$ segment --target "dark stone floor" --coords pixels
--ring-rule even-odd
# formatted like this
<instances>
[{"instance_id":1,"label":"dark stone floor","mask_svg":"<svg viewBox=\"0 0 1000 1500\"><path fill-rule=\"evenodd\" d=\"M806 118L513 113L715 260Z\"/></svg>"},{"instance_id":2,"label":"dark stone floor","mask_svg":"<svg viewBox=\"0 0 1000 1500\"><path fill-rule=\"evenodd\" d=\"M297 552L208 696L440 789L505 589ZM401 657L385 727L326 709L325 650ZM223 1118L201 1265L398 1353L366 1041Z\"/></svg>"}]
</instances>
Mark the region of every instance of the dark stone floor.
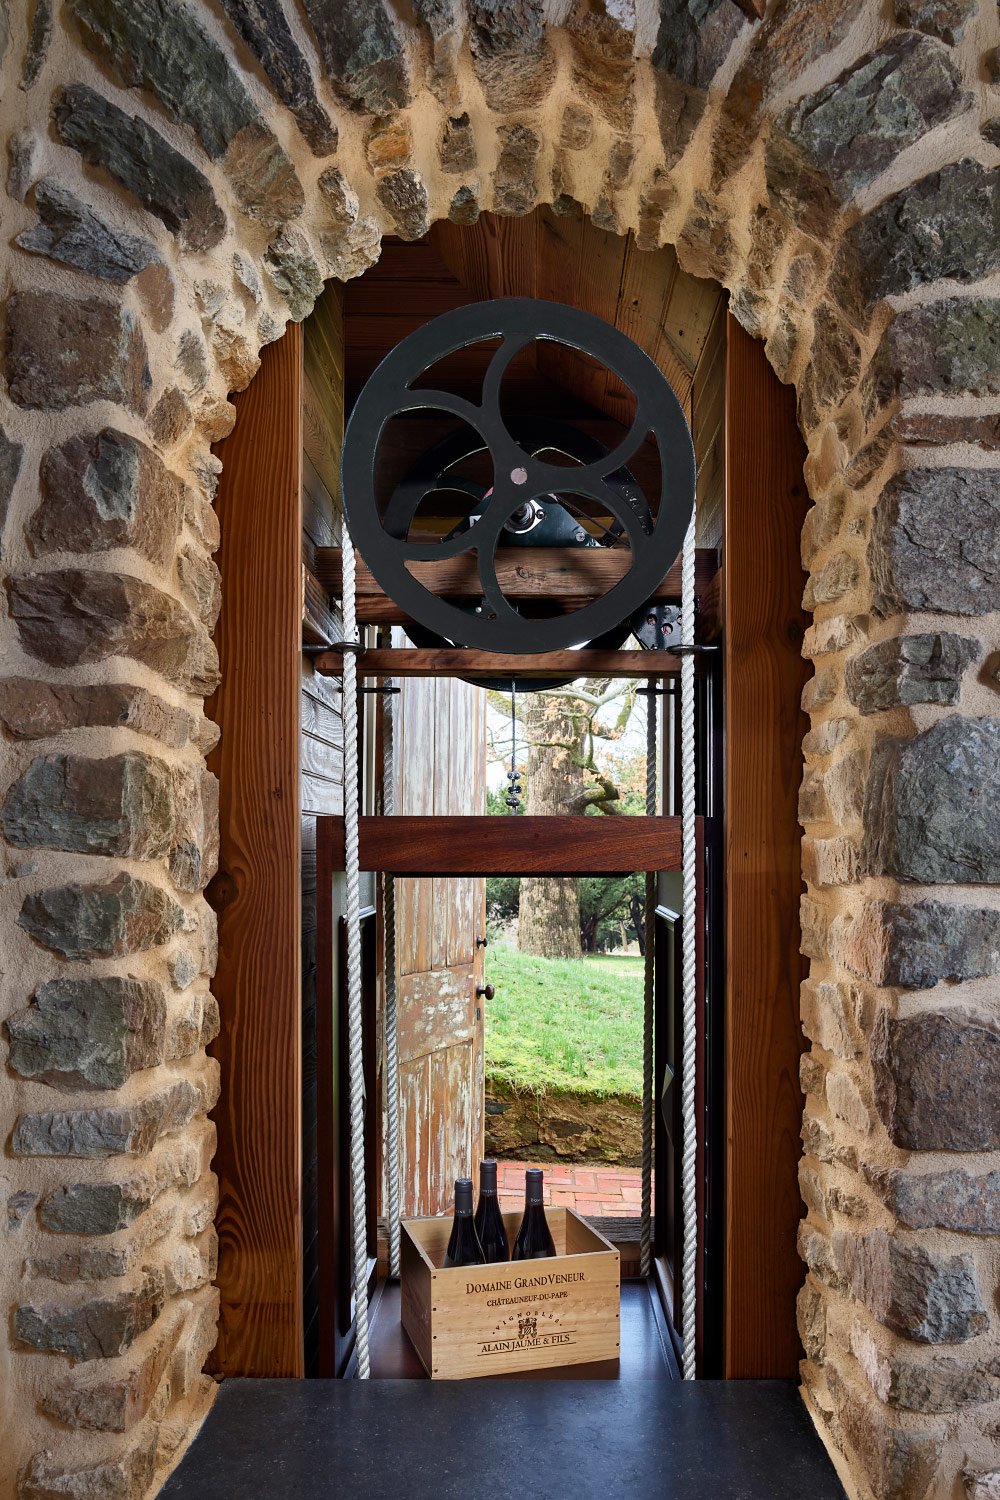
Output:
<instances>
[{"instance_id":1,"label":"dark stone floor","mask_svg":"<svg viewBox=\"0 0 1000 1500\"><path fill-rule=\"evenodd\" d=\"M329 1381L225 1380L201 1433L163 1490L164 1500L323 1500L362 1496L366 1500L573 1500L805 1500L844 1500L844 1492L791 1381L684 1382L660 1381Z\"/></svg>"}]
</instances>

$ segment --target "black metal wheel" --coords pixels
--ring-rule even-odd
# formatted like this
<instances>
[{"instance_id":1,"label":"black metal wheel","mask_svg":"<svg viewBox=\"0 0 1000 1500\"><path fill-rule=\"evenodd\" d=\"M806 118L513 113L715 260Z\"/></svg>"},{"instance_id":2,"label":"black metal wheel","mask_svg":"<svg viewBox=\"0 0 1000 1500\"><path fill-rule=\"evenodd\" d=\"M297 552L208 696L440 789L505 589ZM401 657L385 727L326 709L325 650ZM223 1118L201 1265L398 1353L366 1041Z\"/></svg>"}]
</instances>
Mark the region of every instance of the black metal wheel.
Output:
<instances>
[{"instance_id":1,"label":"black metal wheel","mask_svg":"<svg viewBox=\"0 0 1000 1500\"><path fill-rule=\"evenodd\" d=\"M343 458L343 496L352 539L381 587L420 626L445 642L512 654L554 651L628 636L631 617L648 601L680 550L694 504L694 457L689 430L679 403L657 366L625 335L601 319L562 304L530 299L505 299L463 307L431 321L397 345L368 380L348 421ZM517 354L539 338L563 344L597 358L633 393L636 414L624 439L608 452L596 444L571 468L543 456L561 451L561 437L541 441L533 423L505 422L500 405L501 381ZM584 537L582 544L629 547L632 566L604 595L570 614L538 619L519 612L504 596L496 574L495 553L535 530L537 512L553 500ZM416 511L450 466L439 451L414 467L381 512L375 479L376 458L385 426L395 416L410 411L438 411L464 421L492 463L491 487L464 484L468 511L444 537L428 540L410 535ZM446 391L413 387L424 372L454 351L495 338L500 341L487 366L480 405ZM445 560L474 549L483 603L473 611L433 594L407 569L407 563ZM661 491L654 508L627 470L628 461L650 435L660 452ZM602 533L582 515L574 519L565 497L569 490L609 519ZM548 545L566 545L562 533Z\"/></svg>"}]
</instances>

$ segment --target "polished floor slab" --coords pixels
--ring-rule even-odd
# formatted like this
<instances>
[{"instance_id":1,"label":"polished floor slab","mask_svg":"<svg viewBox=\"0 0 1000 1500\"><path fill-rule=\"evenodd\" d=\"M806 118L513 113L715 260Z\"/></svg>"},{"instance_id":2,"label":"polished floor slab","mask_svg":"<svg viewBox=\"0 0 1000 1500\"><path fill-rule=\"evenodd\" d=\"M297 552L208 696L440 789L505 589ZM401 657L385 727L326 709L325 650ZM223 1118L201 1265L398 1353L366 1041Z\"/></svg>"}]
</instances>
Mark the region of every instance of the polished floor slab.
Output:
<instances>
[{"instance_id":1,"label":"polished floor slab","mask_svg":"<svg viewBox=\"0 0 1000 1500\"><path fill-rule=\"evenodd\" d=\"M623 1495L660 1500L844 1500L844 1492L791 1382L565 1381L324 1381L226 1380L198 1438L161 1493L168 1500L341 1500L467 1500L471 1494L502 1500L600 1500Z\"/></svg>"}]
</instances>

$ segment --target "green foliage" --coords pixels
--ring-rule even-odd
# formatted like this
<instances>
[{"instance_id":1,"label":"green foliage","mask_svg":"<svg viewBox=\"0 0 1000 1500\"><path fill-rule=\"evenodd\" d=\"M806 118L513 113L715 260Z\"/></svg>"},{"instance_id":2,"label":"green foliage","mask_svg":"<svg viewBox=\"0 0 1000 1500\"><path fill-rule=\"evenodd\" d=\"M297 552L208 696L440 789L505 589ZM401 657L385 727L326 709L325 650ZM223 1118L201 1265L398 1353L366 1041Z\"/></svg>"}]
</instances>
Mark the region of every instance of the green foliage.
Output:
<instances>
[{"instance_id":1,"label":"green foliage","mask_svg":"<svg viewBox=\"0 0 1000 1500\"><path fill-rule=\"evenodd\" d=\"M489 877L486 882L486 906L488 930L491 935L498 929L508 926L518 916L520 880L517 876Z\"/></svg>"},{"instance_id":2,"label":"green foliage","mask_svg":"<svg viewBox=\"0 0 1000 1500\"><path fill-rule=\"evenodd\" d=\"M523 954L507 947L491 946L487 952L486 978L496 986L495 998L486 1004L486 1075L518 1088L547 1089L641 1098L643 999L643 960L634 956L595 956L574 960L551 960Z\"/></svg>"},{"instance_id":3,"label":"green foliage","mask_svg":"<svg viewBox=\"0 0 1000 1500\"><path fill-rule=\"evenodd\" d=\"M581 920L581 941L585 951L589 953L620 945L620 925L624 923L630 937L639 937L633 922L635 897L641 903L644 891L644 880L642 875L635 874L623 877L582 877L579 881L579 893Z\"/></svg>"}]
</instances>

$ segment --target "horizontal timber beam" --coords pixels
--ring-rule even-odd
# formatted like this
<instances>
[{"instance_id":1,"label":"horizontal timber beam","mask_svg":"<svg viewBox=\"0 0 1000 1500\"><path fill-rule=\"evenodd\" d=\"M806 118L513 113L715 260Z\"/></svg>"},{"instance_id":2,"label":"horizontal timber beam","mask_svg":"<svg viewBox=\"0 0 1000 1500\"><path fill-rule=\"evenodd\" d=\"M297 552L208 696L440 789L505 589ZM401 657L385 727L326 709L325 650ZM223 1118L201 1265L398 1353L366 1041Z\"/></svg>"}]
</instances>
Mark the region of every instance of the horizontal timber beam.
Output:
<instances>
[{"instance_id":1,"label":"horizontal timber beam","mask_svg":"<svg viewBox=\"0 0 1000 1500\"><path fill-rule=\"evenodd\" d=\"M681 858L680 818L661 816L436 816L363 816L360 820L360 868L410 877L520 875L551 875L568 876L626 874L642 870L679 871ZM344 870L343 817L322 819L335 829L333 869Z\"/></svg>"},{"instance_id":2,"label":"horizontal timber beam","mask_svg":"<svg viewBox=\"0 0 1000 1500\"><path fill-rule=\"evenodd\" d=\"M641 651L572 650L528 655L513 655L475 650L441 648L437 649L370 649L358 658L358 672L363 678L386 677L410 678L431 677L458 677L468 679L543 679L557 677L574 679L584 677L646 678L676 675L680 670L680 658L669 652ZM331 649L314 658L314 671L335 677L343 671L343 654Z\"/></svg>"},{"instance_id":3,"label":"horizontal timber beam","mask_svg":"<svg viewBox=\"0 0 1000 1500\"><path fill-rule=\"evenodd\" d=\"M581 548L499 548L495 555L497 579L504 596L523 605L526 613L535 604L547 614L572 612L606 593L628 573L633 558L629 549ZM483 597L473 551L439 561L415 562L407 566L414 577L432 594L459 602L476 602ZM405 624L408 618L404 610L386 595L363 560L358 556L356 585L357 619L360 624ZM315 548L314 572L318 580L329 594L340 599L342 588L342 561L339 547ZM660 602L680 602L680 562L678 558L651 597ZM699 549L696 558L696 590L703 594L717 568L715 549Z\"/></svg>"}]
</instances>

